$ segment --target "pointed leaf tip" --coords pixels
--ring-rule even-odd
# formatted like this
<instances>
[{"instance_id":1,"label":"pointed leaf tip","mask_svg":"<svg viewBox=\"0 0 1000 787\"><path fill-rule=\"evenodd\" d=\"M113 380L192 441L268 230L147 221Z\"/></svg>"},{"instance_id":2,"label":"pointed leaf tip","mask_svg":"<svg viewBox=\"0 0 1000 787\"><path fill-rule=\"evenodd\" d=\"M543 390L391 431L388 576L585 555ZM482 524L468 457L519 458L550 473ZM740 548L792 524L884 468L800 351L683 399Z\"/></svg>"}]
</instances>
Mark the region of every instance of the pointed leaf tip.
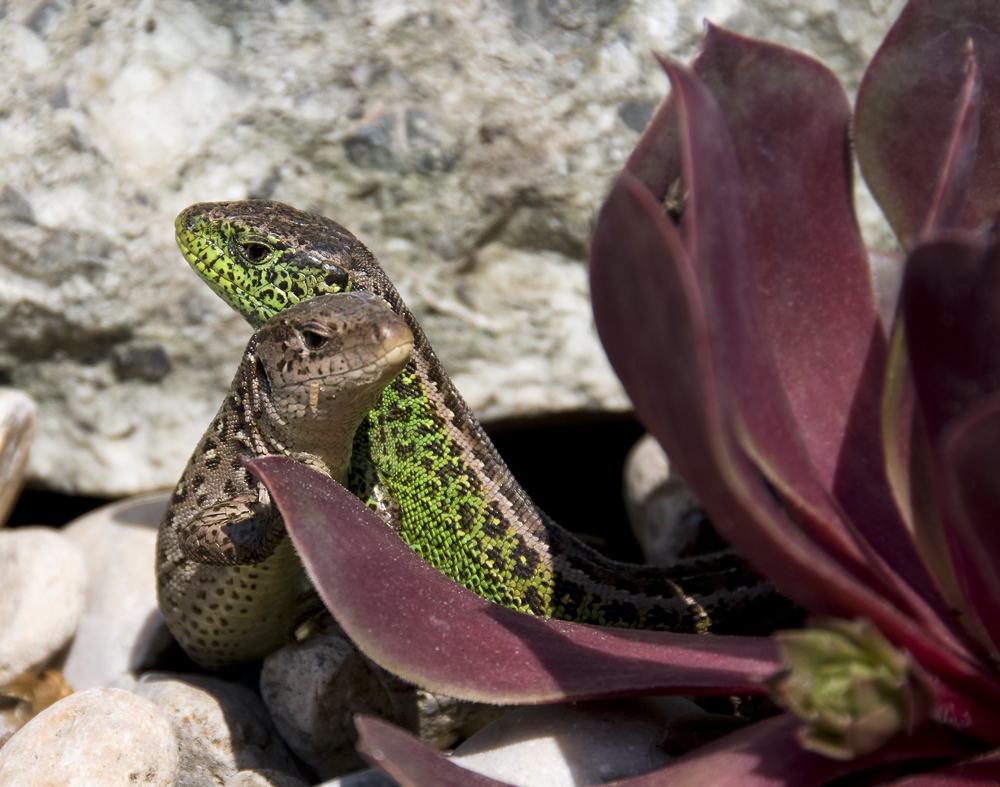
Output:
<instances>
[{"instance_id":1,"label":"pointed leaf tip","mask_svg":"<svg viewBox=\"0 0 1000 787\"><path fill-rule=\"evenodd\" d=\"M939 171L934 195L921 234L927 236L938 230L961 226L961 215L965 205L976 159L981 114L980 87L981 83L970 39L968 46L967 75L961 91L956 109L952 134L943 163Z\"/></svg>"},{"instance_id":2,"label":"pointed leaf tip","mask_svg":"<svg viewBox=\"0 0 1000 787\"><path fill-rule=\"evenodd\" d=\"M953 0L938 2L908 2L867 68L858 92L855 117L856 152L864 178L905 249L913 248L930 215L932 225L974 228L1000 213L1000 38L1000 20L995 3L978 0ZM970 40L976 63L976 76L969 72ZM980 85L971 91L970 84L978 78Z\"/></svg>"}]
</instances>

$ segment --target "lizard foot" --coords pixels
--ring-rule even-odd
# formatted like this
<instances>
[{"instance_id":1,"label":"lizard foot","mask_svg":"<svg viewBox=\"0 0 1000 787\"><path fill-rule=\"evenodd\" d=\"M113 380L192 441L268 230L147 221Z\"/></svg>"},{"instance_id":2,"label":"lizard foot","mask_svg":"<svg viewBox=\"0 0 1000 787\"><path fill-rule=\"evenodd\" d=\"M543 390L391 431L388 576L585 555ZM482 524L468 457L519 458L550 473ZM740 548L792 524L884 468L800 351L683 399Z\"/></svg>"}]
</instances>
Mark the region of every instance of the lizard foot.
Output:
<instances>
[{"instance_id":1,"label":"lizard foot","mask_svg":"<svg viewBox=\"0 0 1000 787\"><path fill-rule=\"evenodd\" d=\"M180 547L185 556L198 563L221 566L233 566L257 564L268 558L286 534L282 520L271 505L265 489L258 493L249 493L218 503L203 510L180 530Z\"/></svg>"}]
</instances>

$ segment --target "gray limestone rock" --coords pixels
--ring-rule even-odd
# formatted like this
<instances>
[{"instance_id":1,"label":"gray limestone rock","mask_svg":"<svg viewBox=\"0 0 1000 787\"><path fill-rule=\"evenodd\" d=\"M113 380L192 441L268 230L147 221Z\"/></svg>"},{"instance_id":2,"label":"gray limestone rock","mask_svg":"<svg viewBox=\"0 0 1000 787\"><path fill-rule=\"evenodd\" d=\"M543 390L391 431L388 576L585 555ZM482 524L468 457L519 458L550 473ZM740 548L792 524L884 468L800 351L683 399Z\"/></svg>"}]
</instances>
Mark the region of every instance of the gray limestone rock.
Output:
<instances>
[{"instance_id":1,"label":"gray limestone rock","mask_svg":"<svg viewBox=\"0 0 1000 787\"><path fill-rule=\"evenodd\" d=\"M260 681L261 694L277 728L292 750L316 771L321 778L332 778L361 768L365 764L354 748L357 738L353 717L359 713L377 716L409 729L425 741L439 748L448 747L470 729L476 729L505 711L493 707L465 702L423 691L382 669L365 657L344 634L337 632L318 636L303 643L286 646L265 659Z\"/></svg>"},{"instance_id":2,"label":"gray limestone rock","mask_svg":"<svg viewBox=\"0 0 1000 787\"><path fill-rule=\"evenodd\" d=\"M0 787L63 787L71 784L80 787L130 787L139 784L149 787L174 787L178 773L178 750L177 741L165 717L152 702L120 689L98 688L69 696L46 709L11 737L0 750Z\"/></svg>"},{"instance_id":3,"label":"gray limestone rock","mask_svg":"<svg viewBox=\"0 0 1000 787\"><path fill-rule=\"evenodd\" d=\"M247 689L220 679L200 676L162 673L146 673L134 688L135 693L150 700L164 713L177 738L180 750L179 771L176 787L201 787L208 784L223 784L240 770L268 769L299 778L298 770L257 695Z\"/></svg>"},{"instance_id":4,"label":"gray limestone rock","mask_svg":"<svg viewBox=\"0 0 1000 787\"><path fill-rule=\"evenodd\" d=\"M415 717L415 708L407 708L406 697L408 686L369 662L345 636L334 633L320 636L306 643L286 646L265 659L260 681L261 696L278 730L291 749L323 778L331 778L363 767L364 763L355 750L356 734L352 718L356 712L366 712L412 727Z\"/></svg>"},{"instance_id":5,"label":"gray limestone rock","mask_svg":"<svg viewBox=\"0 0 1000 787\"><path fill-rule=\"evenodd\" d=\"M327 214L358 234L376 253L424 327L459 388L485 419L558 410L628 406L598 344L589 309L584 261L590 228L605 192L667 87L652 49L686 59L692 54L706 15L715 23L811 51L839 72L851 90L903 0L770 0L756 3L649 0L586 3L363 0L354 4L287 0L253 3L238 0L96 0L86 3L14 3L1 15L0 141L0 380L30 392L41 405L29 477L54 489L119 496L172 485L224 394L250 330L196 279L172 244L172 221L182 208L197 201L267 197Z\"/></svg>"}]
</instances>

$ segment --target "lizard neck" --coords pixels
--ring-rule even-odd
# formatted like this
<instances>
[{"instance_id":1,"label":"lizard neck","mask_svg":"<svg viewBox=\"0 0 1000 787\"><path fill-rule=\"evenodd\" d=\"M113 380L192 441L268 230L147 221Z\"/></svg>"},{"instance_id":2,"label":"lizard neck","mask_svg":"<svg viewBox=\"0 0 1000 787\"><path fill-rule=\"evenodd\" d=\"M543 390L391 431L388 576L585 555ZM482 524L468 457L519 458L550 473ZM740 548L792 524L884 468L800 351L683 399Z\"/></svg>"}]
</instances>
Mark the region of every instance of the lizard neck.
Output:
<instances>
[{"instance_id":1,"label":"lizard neck","mask_svg":"<svg viewBox=\"0 0 1000 787\"><path fill-rule=\"evenodd\" d=\"M261 437L268 445L271 453L281 454L317 468L342 484L347 486L352 460L355 434L381 396L381 386L352 384L351 376L325 372L323 368L291 367L275 371L279 379L270 381L252 341L244 358L243 366L249 397L250 415L254 418Z\"/></svg>"}]
</instances>

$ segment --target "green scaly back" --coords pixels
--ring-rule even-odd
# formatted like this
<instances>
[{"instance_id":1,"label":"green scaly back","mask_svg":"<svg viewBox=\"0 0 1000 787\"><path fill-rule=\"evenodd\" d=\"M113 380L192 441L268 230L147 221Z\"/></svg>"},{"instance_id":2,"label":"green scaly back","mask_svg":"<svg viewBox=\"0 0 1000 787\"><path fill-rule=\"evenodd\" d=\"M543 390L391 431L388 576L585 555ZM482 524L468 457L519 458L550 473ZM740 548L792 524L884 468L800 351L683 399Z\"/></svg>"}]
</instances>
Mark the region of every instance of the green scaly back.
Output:
<instances>
[{"instance_id":1,"label":"green scaly back","mask_svg":"<svg viewBox=\"0 0 1000 787\"><path fill-rule=\"evenodd\" d=\"M757 605L767 604L766 615L773 617L774 592L733 553L721 553L666 569L613 562L573 538L536 507L514 478L440 364L421 329L367 247L334 221L270 201L193 204L176 221L176 239L186 259L217 294L256 328L290 305L320 294L362 289L377 294L406 320L414 336L414 349L408 367L388 386L355 437L349 488L366 502L426 561L478 594L513 609L544 616L605 625L669 629L674 631L734 633L760 629Z\"/></svg>"}]
</instances>

